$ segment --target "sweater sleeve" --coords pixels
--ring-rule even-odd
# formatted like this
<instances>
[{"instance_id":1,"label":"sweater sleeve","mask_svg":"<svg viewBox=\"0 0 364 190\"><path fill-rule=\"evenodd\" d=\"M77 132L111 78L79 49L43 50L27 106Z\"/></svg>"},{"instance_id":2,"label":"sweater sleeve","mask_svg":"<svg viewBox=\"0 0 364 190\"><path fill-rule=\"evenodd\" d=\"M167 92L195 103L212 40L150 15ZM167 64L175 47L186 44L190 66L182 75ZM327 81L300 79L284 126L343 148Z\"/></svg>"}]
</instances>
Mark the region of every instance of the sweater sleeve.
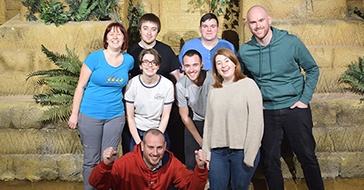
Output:
<instances>
[{"instance_id":1,"label":"sweater sleeve","mask_svg":"<svg viewBox=\"0 0 364 190\"><path fill-rule=\"evenodd\" d=\"M173 183L175 187L179 189L194 190L200 189L203 190L206 184L208 177L208 170L207 168L201 169L196 165L194 171L192 172L187 169L186 166L176 159L174 159L175 171L176 171L174 176Z\"/></svg>"},{"instance_id":2,"label":"sweater sleeve","mask_svg":"<svg viewBox=\"0 0 364 190\"><path fill-rule=\"evenodd\" d=\"M102 160L98 165L94 167L88 180L90 185L98 189L99 190L107 190L111 188L112 188L112 179L111 175L112 165L106 165Z\"/></svg>"},{"instance_id":3,"label":"sweater sleeve","mask_svg":"<svg viewBox=\"0 0 364 190\"><path fill-rule=\"evenodd\" d=\"M250 166L254 166L254 161L256 157L260 147L263 134L264 127L263 112L262 98L261 93L258 87L253 80L250 80L249 89L249 93L247 97L248 115L248 120L245 143L244 150L244 163Z\"/></svg>"}]
</instances>

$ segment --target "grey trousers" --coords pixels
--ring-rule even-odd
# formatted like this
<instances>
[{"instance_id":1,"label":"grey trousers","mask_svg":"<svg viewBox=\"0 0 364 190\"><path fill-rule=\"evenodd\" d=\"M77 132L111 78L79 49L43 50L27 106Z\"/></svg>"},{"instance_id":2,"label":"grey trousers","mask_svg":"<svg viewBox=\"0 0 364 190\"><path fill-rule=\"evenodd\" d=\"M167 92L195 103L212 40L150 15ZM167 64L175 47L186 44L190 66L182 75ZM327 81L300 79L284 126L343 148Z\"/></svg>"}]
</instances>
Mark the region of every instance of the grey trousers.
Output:
<instances>
[{"instance_id":1,"label":"grey trousers","mask_svg":"<svg viewBox=\"0 0 364 190\"><path fill-rule=\"evenodd\" d=\"M193 171L196 164L195 154L194 151L200 149L202 149L201 148L187 128L186 127L184 131L185 135L184 149L185 153L185 163L187 168L191 171ZM203 137L203 133L204 121L193 121L201 137Z\"/></svg>"},{"instance_id":2,"label":"grey trousers","mask_svg":"<svg viewBox=\"0 0 364 190\"><path fill-rule=\"evenodd\" d=\"M125 122L125 114L111 119L103 120L96 119L85 115L79 112L78 124L78 128L80 135L84 151L83 162L83 172L84 190L92 190L96 189L89 185L88 180L92 170L102 159L102 153L106 148L110 147L114 147L116 151L121 140L121 136Z\"/></svg>"}]
</instances>

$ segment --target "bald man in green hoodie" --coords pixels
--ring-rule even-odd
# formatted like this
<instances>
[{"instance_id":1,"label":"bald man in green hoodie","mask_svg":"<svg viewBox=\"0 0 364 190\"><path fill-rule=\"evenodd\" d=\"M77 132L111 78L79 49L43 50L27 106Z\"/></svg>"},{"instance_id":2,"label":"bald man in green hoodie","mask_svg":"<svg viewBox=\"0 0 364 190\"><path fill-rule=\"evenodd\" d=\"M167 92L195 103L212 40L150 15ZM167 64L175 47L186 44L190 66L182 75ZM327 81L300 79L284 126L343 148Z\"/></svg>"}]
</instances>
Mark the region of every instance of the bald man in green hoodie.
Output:
<instances>
[{"instance_id":1,"label":"bald man in green hoodie","mask_svg":"<svg viewBox=\"0 0 364 190\"><path fill-rule=\"evenodd\" d=\"M290 146L301 164L307 185L310 190L324 190L319 164L316 157L315 150L316 144L312 132L313 123L309 103L315 90L319 75L319 69L315 61L308 50L300 39L284 30L280 30L271 26L272 20L265 9L261 6L253 6L247 13L246 27L250 30L253 36L250 41L242 45L239 49L239 56L242 63L257 83L262 93L264 110L264 134L261 147L263 159L263 167L268 186L270 190L283 190L284 186L280 158L282 140L284 136L288 139ZM305 75L301 74L301 70L305 71Z\"/></svg>"}]
</instances>

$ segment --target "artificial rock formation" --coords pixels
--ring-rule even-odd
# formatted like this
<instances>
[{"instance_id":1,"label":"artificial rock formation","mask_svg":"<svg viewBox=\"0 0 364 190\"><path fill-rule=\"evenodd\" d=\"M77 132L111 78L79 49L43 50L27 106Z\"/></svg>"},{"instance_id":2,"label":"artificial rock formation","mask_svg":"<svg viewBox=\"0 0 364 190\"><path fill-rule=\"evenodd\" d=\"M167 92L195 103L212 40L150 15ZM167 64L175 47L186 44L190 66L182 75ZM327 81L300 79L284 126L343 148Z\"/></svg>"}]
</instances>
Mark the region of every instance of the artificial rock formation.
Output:
<instances>
[{"instance_id":1,"label":"artificial rock formation","mask_svg":"<svg viewBox=\"0 0 364 190\"><path fill-rule=\"evenodd\" d=\"M38 121L42 116L42 111L48 108L39 106L32 101L31 95L43 91L44 87L37 86L35 79L25 80L27 75L34 71L55 68L54 64L48 60L41 50L41 44L51 51L64 54L66 46L75 50L82 61L88 53L102 47L102 36L105 28L109 22L70 22L61 26L47 25L37 22L25 22L18 16L0 25L0 143L3 147L0 151L0 168L0 180L26 179L32 181L58 179L70 181L77 181L82 180L82 149L77 132L69 130L65 124L55 125L43 125ZM364 178L364 159L363 119L362 115L364 108L359 100L360 96L347 93L333 93L344 91L338 83L338 79L352 61L357 61L359 57L364 55L364 23L362 19L354 17L347 17L346 9L355 6L363 9L364 0L322 0L318 1L306 0L273 1L265 0L240 0L240 24L237 30L240 38L240 44L250 39L251 34L244 26L243 22L247 9L255 4L260 4L266 7L273 18L273 26L284 29L298 36L307 46L320 67L321 73L317 90L311 103L314 125L314 133L317 143L317 154L321 167L323 178ZM198 26L201 14L198 10L191 12L188 3L182 0L169 0L167 4L160 0L143 0L145 12L152 12L160 17L163 26L158 39L172 46L178 55L181 40L186 40L199 36ZM293 163L297 171L296 176L302 178L302 172L297 161L293 158ZM291 178L292 176L287 166L283 164L284 178ZM0 18L5 16L0 3ZM224 23L223 19L219 16L221 28Z\"/></svg>"}]
</instances>

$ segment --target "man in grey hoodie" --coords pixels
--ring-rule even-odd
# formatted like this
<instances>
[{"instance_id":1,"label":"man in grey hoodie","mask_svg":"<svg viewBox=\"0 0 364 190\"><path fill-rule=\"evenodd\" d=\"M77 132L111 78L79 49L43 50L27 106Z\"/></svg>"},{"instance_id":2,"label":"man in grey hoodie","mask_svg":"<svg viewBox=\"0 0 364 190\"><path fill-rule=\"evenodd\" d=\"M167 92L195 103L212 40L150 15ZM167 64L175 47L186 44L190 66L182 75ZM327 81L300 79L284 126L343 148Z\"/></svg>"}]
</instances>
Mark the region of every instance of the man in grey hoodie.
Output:
<instances>
[{"instance_id":1,"label":"man in grey hoodie","mask_svg":"<svg viewBox=\"0 0 364 190\"><path fill-rule=\"evenodd\" d=\"M253 77L260 89L263 97L264 115L264 122L265 126L261 149L263 158L263 167L268 186L270 190L283 190L284 186L280 158L282 139L286 136L293 151L296 155L302 167L308 189L322 190L324 187L318 162L315 153L315 148L316 144L312 132L313 123L309 103L315 90L319 75L319 69L315 61L305 46L296 36L289 34L284 30L280 30L271 26L272 19L268 15L266 10L261 6L254 6L248 10L246 25L250 30L253 36L250 41L242 45L239 49L239 56L243 65ZM305 71L305 75L301 74L301 70Z\"/></svg>"}]
</instances>

